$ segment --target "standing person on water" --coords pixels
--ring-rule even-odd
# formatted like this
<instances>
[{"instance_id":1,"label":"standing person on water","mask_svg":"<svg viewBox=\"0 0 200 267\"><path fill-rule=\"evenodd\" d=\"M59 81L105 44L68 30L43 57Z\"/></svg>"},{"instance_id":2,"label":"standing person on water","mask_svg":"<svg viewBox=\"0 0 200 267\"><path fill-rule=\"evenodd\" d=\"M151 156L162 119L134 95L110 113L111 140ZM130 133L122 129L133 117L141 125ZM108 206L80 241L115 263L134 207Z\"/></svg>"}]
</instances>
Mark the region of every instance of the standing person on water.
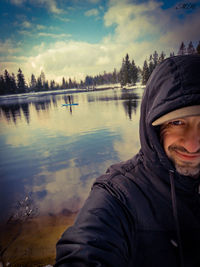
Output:
<instances>
[{"instance_id":1,"label":"standing person on water","mask_svg":"<svg viewBox=\"0 0 200 267\"><path fill-rule=\"evenodd\" d=\"M95 182L90 193L73 226L66 230L57 244L57 254L55 266L86 267L162 267L200 267L200 135L200 55L185 55L168 58L158 65L152 74L147 84L141 104L140 133L141 148L137 155L128 161L111 166L104 175L100 176Z\"/></svg>"}]
</instances>

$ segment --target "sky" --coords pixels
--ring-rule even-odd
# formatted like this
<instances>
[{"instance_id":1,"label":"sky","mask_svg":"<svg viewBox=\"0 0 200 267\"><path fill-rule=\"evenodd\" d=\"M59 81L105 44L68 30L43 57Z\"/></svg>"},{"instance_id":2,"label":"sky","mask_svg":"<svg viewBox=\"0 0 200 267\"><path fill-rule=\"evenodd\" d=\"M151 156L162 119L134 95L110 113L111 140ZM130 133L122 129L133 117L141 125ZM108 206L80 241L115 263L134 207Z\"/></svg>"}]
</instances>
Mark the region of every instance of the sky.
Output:
<instances>
[{"instance_id":1,"label":"sky","mask_svg":"<svg viewBox=\"0 0 200 267\"><path fill-rule=\"evenodd\" d=\"M134 59L136 65L142 67L145 59L156 50L158 53L165 52L168 57L171 51L176 54L182 41L188 46L189 41L193 41L195 48L200 40L199 32L200 26L200 1L194 0L190 0L189 2L169 0L65 0L0 0L0 74L6 69L11 73L17 73L20 67L28 83L32 73L38 78L42 70L45 73L46 79L61 82L62 77L75 79L79 81L87 75L94 75L103 74L104 71L111 72L115 68L119 70L124 57L128 53L131 60Z\"/></svg>"}]
</instances>

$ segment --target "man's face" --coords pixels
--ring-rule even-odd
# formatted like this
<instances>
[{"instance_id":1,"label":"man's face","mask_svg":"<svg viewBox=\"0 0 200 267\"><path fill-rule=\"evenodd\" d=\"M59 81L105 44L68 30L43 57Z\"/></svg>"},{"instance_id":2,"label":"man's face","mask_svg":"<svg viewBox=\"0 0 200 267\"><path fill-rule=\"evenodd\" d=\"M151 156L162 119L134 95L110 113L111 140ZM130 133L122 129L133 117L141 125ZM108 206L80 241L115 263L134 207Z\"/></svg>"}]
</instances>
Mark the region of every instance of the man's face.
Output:
<instances>
[{"instance_id":1,"label":"man's face","mask_svg":"<svg viewBox=\"0 0 200 267\"><path fill-rule=\"evenodd\" d=\"M191 116L177 119L176 119L161 125L161 141L163 142L163 146L166 153L169 158L174 164L177 170L180 174L190 176L195 178L199 177L200 173L200 116Z\"/></svg>"}]
</instances>

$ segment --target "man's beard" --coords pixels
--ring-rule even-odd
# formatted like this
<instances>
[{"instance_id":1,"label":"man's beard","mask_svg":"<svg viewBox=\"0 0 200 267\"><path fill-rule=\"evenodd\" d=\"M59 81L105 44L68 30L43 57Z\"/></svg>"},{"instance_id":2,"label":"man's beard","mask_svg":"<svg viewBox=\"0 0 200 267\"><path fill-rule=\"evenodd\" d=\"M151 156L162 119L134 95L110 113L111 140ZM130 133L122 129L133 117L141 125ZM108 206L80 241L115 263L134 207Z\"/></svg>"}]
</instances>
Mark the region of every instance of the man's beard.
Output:
<instances>
[{"instance_id":1,"label":"man's beard","mask_svg":"<svg viewBox=\"0 0 200 267\"><path fill-rule=\"evenodd\" d=\"M198 178L200 174L200 165L199 163L196 167L186 166L186 163L183 167L183 164L182 166L174 161L174 164L177 172L182 175L189 176L194 178Z\"/></svg>"},{"instance_id":2,"label":"man's beard","mask_svg":"<svg viewBox=\"0 0 200 267\"><path fill-rule=\"evenodd\" d=\"M174 156L170 156L170 158L174 164L175 167L177 172L182 175L187 176L189 176L193 178L198 178L200 174L200 163L197 163L194 167L191 162L182 161L180 162L172 157ZM189 153L185 148L177 146L171 146L167 149L171 152L176 151L185 152L191 155L191 154L194 155L197 153Z\"/></svg>"}]
</instances>

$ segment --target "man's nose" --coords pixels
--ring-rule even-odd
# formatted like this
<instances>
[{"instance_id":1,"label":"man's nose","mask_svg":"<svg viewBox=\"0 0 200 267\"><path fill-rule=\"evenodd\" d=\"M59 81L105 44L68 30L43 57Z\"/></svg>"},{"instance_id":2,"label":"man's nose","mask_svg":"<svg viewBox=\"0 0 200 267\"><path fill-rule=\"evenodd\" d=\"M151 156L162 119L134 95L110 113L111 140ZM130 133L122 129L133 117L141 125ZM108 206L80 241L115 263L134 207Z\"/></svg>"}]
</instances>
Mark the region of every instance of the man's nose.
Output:
<instances>
[{"instance_id":1,"label":"man's nose","mask_svg":"<svg viewBox=\"0 0 200 267\"><path fill-rule=\"evenodd\" d=\"M198 129L199 130L193 129L189 129L191 130L188 130L185 136L185 139L184 146L187 151L191 153L198 153L196 152L200 153L200 130Z\"/></svg>"}]
</instances>

